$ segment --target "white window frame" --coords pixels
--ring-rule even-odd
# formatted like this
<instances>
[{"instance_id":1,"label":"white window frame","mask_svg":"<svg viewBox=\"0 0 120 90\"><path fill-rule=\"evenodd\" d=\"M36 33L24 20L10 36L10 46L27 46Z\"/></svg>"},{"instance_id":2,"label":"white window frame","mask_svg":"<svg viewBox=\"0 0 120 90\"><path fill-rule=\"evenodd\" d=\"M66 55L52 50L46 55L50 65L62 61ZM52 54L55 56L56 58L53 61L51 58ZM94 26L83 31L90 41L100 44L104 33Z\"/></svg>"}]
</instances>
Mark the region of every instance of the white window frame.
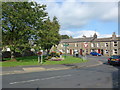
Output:
<instances>
[{"instance_id":1,"label":"white window frame","mask_svg":"<svg viewBox=\"0 0 120 90\"><path fill-rule=\"evenodd\" d=\"M75 43L75 47L78 47L78 45L79 44Z\"/></svg>"},{"instance_id":2,"label":"white window frame","mask_svg":"<svg viewBox=\"0 0 120 90\"><path fill-rule=\"evenodd\" d=\"M94 47L94 45L95 44L91 43L91 47Z\"/></svg>"},{"instance_id":3,"label":"white window frame","mask_svg":"<svg viewBox=\"0 0 120 90\"><path fill-rule=\"evenodd\" d=\"M107 43L105 43L105 47L108 47L107 45L109 44Z\"/></svg>"},{"instance_id":4,"label":"white window frame","mask_svg":"<svg viewBox=\"0 0 120 90\"><path fill-rule=\"evenodd\" d=\"M105 53L108 54L109 53L108 50L105 50Z\"/></svg>"},{"instance_id":5,"label":"white window frame","mask_svg":"<svg viewBox=\"0 0 120 90\"><path fill-rule=\"evenodd\" d=\"M100 43L97 43L97 47L100 47Z\"/></svg>"},{"instance_id":6,"label":"white window frame","mask_svg":"<svg viewBox=\"0 0 120 90\"><path fill-rule=\"evenodd\" d=\"M117 51L114 50L116 49L113 49L113 54L118 54L118 48L117 50L116 48ZM115 53L116 51L117 53Z\"/></svg>"},{"instance_id":7,"label":"white window frame","mask_svg":"<svg viewBox=\"0 0 120 90\"><path fill-rule=\"evenodd\" d=\"M118 46L118 42L116 41L113 42L113 47L117 47ZM117 46L114 45L117 44ZM116 43L115 44L115 42L116 42Z\"/></svg>"}]
</instances>

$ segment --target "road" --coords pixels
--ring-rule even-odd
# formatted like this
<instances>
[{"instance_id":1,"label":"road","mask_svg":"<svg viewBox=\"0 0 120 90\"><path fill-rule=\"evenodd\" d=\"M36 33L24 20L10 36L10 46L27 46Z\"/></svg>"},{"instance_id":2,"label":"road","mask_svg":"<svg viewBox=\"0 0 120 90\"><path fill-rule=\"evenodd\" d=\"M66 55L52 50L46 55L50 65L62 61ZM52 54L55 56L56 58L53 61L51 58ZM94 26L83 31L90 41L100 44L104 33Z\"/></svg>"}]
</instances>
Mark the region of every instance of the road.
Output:
<instances>
[{"instance_id":1,"label":"road","mask_svg":"<svg viewBox=\"0 0 120 90\"><path fill-rule=\"evenodd\" d=\"M34 72L21 74L5 75L2 76L3 82L3 88L116 88L120 87L120 68L119 66L113 66L109 65L106 63L107 59L106 57L88 57L91 58L102 61L103 63L102 65L90 67L86 67L74 69L65 70L51 71Z\"/></svg>"}]
</instances>

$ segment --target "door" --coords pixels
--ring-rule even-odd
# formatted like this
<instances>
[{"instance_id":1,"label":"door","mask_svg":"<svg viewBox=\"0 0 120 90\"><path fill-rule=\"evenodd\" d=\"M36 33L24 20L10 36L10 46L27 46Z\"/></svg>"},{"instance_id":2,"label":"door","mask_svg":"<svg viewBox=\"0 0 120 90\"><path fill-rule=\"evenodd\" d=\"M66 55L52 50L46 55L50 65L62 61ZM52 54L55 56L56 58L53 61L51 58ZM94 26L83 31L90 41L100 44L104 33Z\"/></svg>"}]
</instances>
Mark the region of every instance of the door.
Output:
<instances>
[{"instance_id":1,"label":"door","mask_svg":"<svg viewBox=\"0 0 120 90\"><path fill-rule=\"evenodd\" d=\"M80 55L82 55L83 50L81 48L80 51Z\"/></svg>"},{"instance_id":2,"label":"door","mask_svg":"<svg viewBox=\"0 0 120 90\"><path fill-rule=\"evenodd\" d=\"M103 53L103 49L101 49L101 53L103 56L104 51Z\"/></svg>"},{"instance_id":3,"label":"door","mask_svg":"<svg viewBox=\"0 0 120 90\"><path fill-rule=\"evenodd\" d=\"M72 55L72 49L70 49L70 55Z\"/></svg>"},{"instance_id":4,"label":"door","mask_svg":"<svg viewBox=\"0 0 120 90\"><path fill-rule=\"evenodd\" d=\"M100 49L98 49L98 53L100 53Z\"/></svg>"}]
</instances>

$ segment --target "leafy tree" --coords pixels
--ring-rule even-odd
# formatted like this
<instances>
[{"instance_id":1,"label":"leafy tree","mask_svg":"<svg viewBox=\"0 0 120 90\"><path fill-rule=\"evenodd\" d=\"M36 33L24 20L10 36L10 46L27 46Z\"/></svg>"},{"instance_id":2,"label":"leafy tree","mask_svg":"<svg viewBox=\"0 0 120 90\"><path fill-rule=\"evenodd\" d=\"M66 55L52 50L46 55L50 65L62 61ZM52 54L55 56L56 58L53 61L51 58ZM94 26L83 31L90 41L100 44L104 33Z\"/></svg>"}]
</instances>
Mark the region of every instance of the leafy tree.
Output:
<instances>
[{"instance_id":1,"label":"leafy tree","mask_svg":"<svg viewBox=\"0 0 120 90\"><path fill-rule=\"evenodd\" d=\"M61 35L61 39L68 39L71 38L67 35Z\"/></svg>"},{"instance_id":2,"label":"leafy tree","mask_svg":"<svg viewBox=\"0 0 120 90\"><path fill-rule=\"evenodd\" d=\"M21 53L25 50L31 48L31 47L36 49L39 50L40 48L40 47L45 50L47 49L49 51L52 46L59 43L60 37L59 33L60 26L56 17L53 17L53 20L51 21L48 16L48 14L49 13L45 12L46 5L42 5L38 4L35 2L3 2L2 5L2 12L3 10L2 17L2 36L3 34L2 41L3 47L7 46L8 47L11 49L11 59L15 58L14 57L14 53L17 52L21 52ZM36 45L37 46L33 46L29 44L30 39L31 40L33 40Z\"/></svg>"},{"instance_id":3,"label":"leafy tree","mask_svg":"<svg viewBox=\"0 0 120 90\"><path fill-rule=\"evenodd\" d=\"M29 47L30 47L29 43L29 39L31 39L34 35L35 30L37 30L36 27L41 24L42 24L42 22L47 15L46 11L45 13L45 7L47 6L43 5L40 5L36 3L30 2L3 2L2 5L2 42L3 46L7 46L10 47L11 51L11 58L14 58L14 53L18 51L19 51L19 52L24 50Z\"/></svg>"},{"instance_id":4,"label":"leafy tree","mask_svg":"<svg viewBox=\"0 0 120 90\"><path fill-rule=\"evenodd\" d=\"M49 18L48 16L48 19L45 20L42 26L42 32L40 29L38 33L39 38L38 43L40 43L42 48L43 49L48 51L49 53L49 51L53 45L55 45L59 43L60 39L59 31L60 27L59 23L58 22L56 17L53 17L53 18L52 22Z\"/></svg>"}]
</instances>

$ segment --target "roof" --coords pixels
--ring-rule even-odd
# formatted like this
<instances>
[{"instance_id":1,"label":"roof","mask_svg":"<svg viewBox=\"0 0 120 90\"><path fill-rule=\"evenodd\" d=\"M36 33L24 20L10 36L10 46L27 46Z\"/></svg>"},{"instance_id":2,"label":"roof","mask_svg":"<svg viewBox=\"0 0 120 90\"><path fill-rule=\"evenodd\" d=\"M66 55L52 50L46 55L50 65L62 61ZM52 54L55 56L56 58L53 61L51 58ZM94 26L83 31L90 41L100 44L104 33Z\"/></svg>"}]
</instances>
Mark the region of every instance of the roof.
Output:
<instances>
[{"instance_id":1,"label":"roof","mask_svg":"<svg viewBox=\"0 0 120 90\"><path fill-rule=\"evenodd\" d=\"M67 42L65 43L70 42L84 42L82 41L87 42L88 42L92 40L94 38L91 37L89 38L80 38L68 39L63 39L62 38L61 43L64 43Z\"/></svg>"},{"instance_id":2,"label":"roof","mask_svg":"<svg viewBox=\"0 0 120 90\"><path fill-rule=\"evenodd\" d=\"M116 41L120 41L120 37L116 37L115 39L112 39L112 37L106 38L98 38L94 39L93 37L87 37L85 38L81 38L67 39L63 39L62 38L61 43L67 43L80 42L93 42L91 41L100 42L105 42Z\"/></svg>"}]
</instances>

